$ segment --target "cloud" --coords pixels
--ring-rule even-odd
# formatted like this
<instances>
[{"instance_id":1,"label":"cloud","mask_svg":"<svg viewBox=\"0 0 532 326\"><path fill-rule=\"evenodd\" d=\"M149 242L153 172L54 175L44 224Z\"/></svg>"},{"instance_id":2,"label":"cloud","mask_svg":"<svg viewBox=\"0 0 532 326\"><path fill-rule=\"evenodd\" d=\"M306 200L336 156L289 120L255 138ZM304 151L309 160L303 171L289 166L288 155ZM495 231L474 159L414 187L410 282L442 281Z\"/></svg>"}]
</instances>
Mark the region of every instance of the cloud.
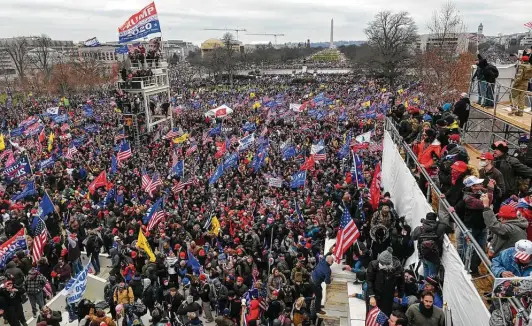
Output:
<instances>
[{"instance_id":1,"label":"cloud","mask_svg":"<svg viewBox=\"0 0 532 326\"><path fill-rule=\"evenodd\" d=\"M285 37L279 38L279 42L289 41L300 42L309 39L313 41L328 41L330 31L330 19L334 18L335 40L359 40L366 39L363 30L376 13L381 10L408 10L416 22L421 33L427 32L426 26L432 11L443 4L445 0L438 1L414 0L361 0L357 1L337 0L269 0L265 1L251 0L156 0L164 39L183 39L197 44L210 37L221 37L223 31L205 31L204 28L246 28L248 33L284 33ZM113 41L117 39L117 27L135 12L147 4L147 0L94 0L84 1L62 0L4 0L4 5L0 15L4 25L0 32L0 37L47 34L54 39L81 41L96 36L102 41ZM475 31L479 23L484 22L484 34L491 35L524 31L523 24L528 21L527 12L517 2L487 2L480 0L463 0L455 4L462 13L468 30ZM250 36L241 31L238 36L243 42L264 41L274 41L270 36Z\"/></svg>"}]
</instances>

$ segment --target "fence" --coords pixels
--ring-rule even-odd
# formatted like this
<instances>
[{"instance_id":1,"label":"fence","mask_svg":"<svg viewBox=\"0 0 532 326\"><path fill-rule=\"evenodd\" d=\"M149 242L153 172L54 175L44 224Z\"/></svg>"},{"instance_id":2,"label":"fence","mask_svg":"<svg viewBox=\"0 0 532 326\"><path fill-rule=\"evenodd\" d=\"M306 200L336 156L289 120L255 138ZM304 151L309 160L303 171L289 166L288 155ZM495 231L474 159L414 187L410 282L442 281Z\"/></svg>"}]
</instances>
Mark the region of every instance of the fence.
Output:
<instances>
[{"instance_id":1,"label":"fence","mask_svg":"<svg viewBox=\"0 0 532 326\"><path fill-rule=\"evenodd\" d=\"M455 275L460 274L456 270L457 263L463 268L463 272L470 274L470 267L473 254L477 255L489 274L480 278L471 280L478 286L487 292L491 292L491 288L494 276L491 270L491 262L484 249L475 239L471 232L465 225L445 198L430 176L420 163L408 144L404 142L393 124L392 120L388 118L385 121L385 128L391 140L395 145L411 175L414 170L427 181L427 189L424 195L426 202L425 207L431 207L437 212L440 217L447 216L454 222L457 233L457 239L461 235L466 241L462 244L466 247L459 248L461 253L460 258L458 258L454 255L447 256L448 263L445 265L445 254L443 260L446 271L446 279L444 287L447 286L448 291L454 291L458 293L464 290L458 289L449 282L447 275L448 268L454 269ZM419 220L425 216L419 216L421 212L430 210L417 207L421 203L416 203L416 192L422 192L416 184L411 183L406 188L404 184L399 190L401 198L415 207L408 207L416 216L410 217L417 219L409 222L412 228L421 224ZM385 179L386 173L389 173L388 179L392 179L404 174L399 171L391 172L384 172L385 168L388 164L391 170L398 169L400 164L399 162L390 163L386 153L386 147L383 156L383 183L386 187ZM512 304L522 315L524 310L521 304L517 300L513 300ZM467 318L467 313L460 305L454 305L454 309L460 309L464 313L463 318ZM399 213L404 215L405 212L398 209ZM468 295L470 301L472 296ZM450 246L450 241L446 243ZM463 295L461 299L466 299ZM402 181L403 184L408 182Z\"/></svg>"}]
</instances>

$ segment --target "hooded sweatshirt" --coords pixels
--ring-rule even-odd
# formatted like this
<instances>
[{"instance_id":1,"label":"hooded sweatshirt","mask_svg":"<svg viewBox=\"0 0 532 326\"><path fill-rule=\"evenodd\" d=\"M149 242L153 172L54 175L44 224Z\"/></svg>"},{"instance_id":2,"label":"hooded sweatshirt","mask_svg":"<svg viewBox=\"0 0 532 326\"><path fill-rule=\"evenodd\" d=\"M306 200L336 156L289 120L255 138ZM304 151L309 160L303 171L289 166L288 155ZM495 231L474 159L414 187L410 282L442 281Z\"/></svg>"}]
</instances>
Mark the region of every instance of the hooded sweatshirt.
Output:
<instances>
[{"instance_id":1,"label":"hooded sweatshirt","mask_svg":"<svg viewBox=\"0 0 532 326\"><path fill-rule=\"evenodd\" d=\"M504 222L499 221L496 217L494 213L490 208L486 208L483 213L484 222L493 235L491 242L491 249L494 253L495 257L502 251L508 248L514 247L515 243L520 240L527 238L526 230L528 226L528 221L522 217L517 217L514 219L504 219Z\"/></svg>"}]
</instances>

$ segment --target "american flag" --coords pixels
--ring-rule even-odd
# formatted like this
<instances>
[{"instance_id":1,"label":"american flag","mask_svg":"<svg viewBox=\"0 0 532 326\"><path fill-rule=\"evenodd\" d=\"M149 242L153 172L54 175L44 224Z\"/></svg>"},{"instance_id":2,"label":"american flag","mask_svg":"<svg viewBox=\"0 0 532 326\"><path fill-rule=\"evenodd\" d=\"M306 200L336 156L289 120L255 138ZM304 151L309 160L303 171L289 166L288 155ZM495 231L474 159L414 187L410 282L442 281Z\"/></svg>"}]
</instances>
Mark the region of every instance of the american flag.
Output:
<instances>
[{"instance_id":1,"label":"american flag","mask_svg":"<svg viewBox=\"0 0 532 326\"><path fill-rule=\"evenodd\" d=\"M180 134L177 129L173 129L169 131L164 137L166 139L172 139L181 135Z\"/></svg>"},{"instance_id":2,"label":"american flag","mask_svg":"<svg viewBox=\"0 0 532 326\"><path fill-rule=\"evenodd\" d=\"M266 298L259 298L259 304L260 310L261 308L263 312L264 310L264 312L268 310L269 306L269 305Z\"/></svg>"},{"instance_id":3,"label":"american flag","mask_svg":"<svg viewBox=\"0 0 532 326\"><path fill-rule=\"evenodd\" d=\"M383 144L382 142L380 143L370 143L368 146L368 150L371 152L376 152L383 151Z\"/></svg>"},{"instance_id":4,"label":"american flag","mask_svg":"<svg viewBox=\"0 0 532 326\"><path fill-rule=\"evenodd\" d=\"M198 150L197 144L194 144L188 148L185 154L185 156L188 156L193 153Z\"/></svg>"},{"instance_id":5,"label":"american flag","mask_svg":"<svg viewBox=\"0 0 532 326\"><path fill-rule=\"evenodd\" d=\"M172 151L171 157L172 159L172 166L174 166L179 160L179 156L178 152L175 149L170 151Z\"/></svg>"},{"instance_id":6,"label":"american flag","mask_svg":"<svg viewBox=\"0 0 532 326\"><path fill-rule=\"evenodd\" d=\"M388 317L377 307L373 307L369 312L366 319L366 326L382 326L388 319Z\"/></svg>"},{"instance_id":7,"label":"american flag","mask_svg":"<svg viewBox=\"0 0 532 326\"><path fill-rule=\"evenodd\" d=\"M532 29L532 20L531 22L525 23L524 26L530 29Z\"/></svg>"},{"instance_id":8,"label":"american flag","mask_svg":"<svg viewBox=\"0 0 532 326\"><path fill-rule=\"evenodd\" d=\"M156 211L148 223L147 228L148 231L151 231L157 224L163 220L165 216L165 212L161 208Z\"/></svg>"},{"instance_id":9,"label":"american flag","mask_svg":"<svg viewBox=\"0 0 532 326\"><path fill-rule=\"evenodd\" d=\"M261 136L264 137L265 137L266 133L267 135L268 129L266 126L267 125L264 125L263 130L261 132Z\"/></svg>"},{"instance_id":10,"label":"american flag","mask_svg":"<svg viewBox=\"0 0 532 326\"><path fill-rule=\"evenodd\" d=\"M144 190L145 190L148 185L150 184L151 180L150 176L149 175L146 171L145 169L142 170L142 174L141 181L142 179L141 189Z\"/></svg>"},{"instance_id":11,"label":"american flag","mask_svg":"<svg viewBox=\"0 0 532 326\"><path fill-rule=\"evenodd\" d=\"M161 178L159 177L157 173L155 173L150 181L146 187L145 191L152 197L153 197L153 193L157 188L158 187L163 185Z\"/></svg>"},{"instance_id":12,"label":"american flag","mask_svg":"<svg viewBox=\"0 0 532 326\"><path fill-rule=\"evenodd\" d=\"M313 154L314 156L315 161L321 161L326 159L326 153L322 153L320 154Z\"/></svg>"},{"instance_id":13,"label":"american flag","mask_svg":"<svg viewBox=\"0 0 532 326\"><path fill-rule=\"evenodd\" d=\"M120 149L118 153L117 154L117 159L119 163L131 157L132 157L132 152L129 144L127 141L123 141L121 145L120 144Z\"/></svg>"},{"instance_id":14,"label":"american flag","mask_svg":"<svg viewBox=\"0 0 532 326\"><path fill-rule=\"evenodd\" d=\"M68 123L64 123L61 127L62 128L60 128L62 132L66 132L65 131L70 129L70 125Z\"/></svg>"},{"instance_id":15,"label":"american flag","mask_svg":"<svg viewBox=\"0 0 532 326\"><path fill-rule=\"evenodd\" d=\"M361 235L356 225L350 215L348 210L345 206L344 211L340 223L340 229L338 230L335 249L334 254L337 260L340 261L343 255L349 248L357 239Z\"/></svg>"},{"instance_id":16,"label":"american flag","mask_svg":"<svg viewBox=\"0 0 532 326\"><path fill-rule=\"evenodd\" d=\"M30 135L37 131L41 126L42 125L38 122L35 123L25 129L23 133L24 133L25 136Z\"/></svg>"},{"instance_id":17,"label":"american flag","mask_svg":"<svg viewBox=\"0 0 532 326\"><path fill-rule=\"evenodd\" d=\"M46 227L42 219L39 218L39 220L35 229L33 242L32 253L33 263L37 263L42 256L44 251L44 245L46 244L47 238L47 234Z\"/></svg>"},{"instance_id":18,"label":"american flag","mask_svg":"<svg viewBox=\"0 0 532 326\"><path fill-rule=\"evenodd\" d=\"M207 145L206 144L213 141L212 137L210 137L209 138L208 133L204 133L202 137L203 145Z\"/></svg>"},{"instance_id":19,"label":"american flag","mask_svg":"<svg viewBox=\"0 0 532 326\"><path fill-rule=\"evenodd\" d=\"M191 184L194 183L190 179L184 182L181 182L181 181L173 187L172 186L172 190L174 193L178 193L182 191L186 186Z\"/></svg>"},{"instance_id":20,"label":"american flag","mask_svg":"<svg viewBox=\"0 0 532 326\"><path fill-rule=\"evenodd\" d=\"M7 156L14 153L13 152L10 148L9 150L6 150L0 154L0 161L4 159Z\"/></svg>"},{"instance_id":21,"label":"american flag","mask_svg":"<svg viewBox=\"0 0 532 326\"><path fill-rule=\"evenodd\" d=\"M230 145L234 145L238 143L238 140L236 136L234 135L233 134L229 141L230 143Z\"/></svg>"},{"instance_id":22,"label":"american flag","mask_svg":"<svg viewBox=\"0 0 532 326\"><path fill-rule=\"evenodd\" d=\"M126 138L124 130L122 129L115 137L115 142L118 142Z\"/></svg>"},{"instance_id":23,"label":"american flag","mask_svg":"<svg viewBox=\"0 0 532 326\"><path fill-rule=\"evenodd\" d=\"M5 164L5 167L8 167L14 164L15 162L15 158L13 153L12 150L9 154L8 158Z\"/></svg>"},{"instance_id":24,"label":"american flag","mask_svg":"<svg viewBox=\"0 0 532 326\"><path fill-rule=\"evenodd\" d=\"M511 207L517 209L519 205L519 202L515 201L511 198L506 199L502 204L501 202L501 207L506 205Z\"/></svg>"},{"instance_id":25,"label":"american flag","mask_svg":"<svg viewBox=\"0 0 532 326\"><path fill-rule=\"evenodd\" d=\"M72 160L74 155L79 152L78 151L77 148L73 145L69 147L65 156L66 159Z\"/></svg>"}]
</instances>

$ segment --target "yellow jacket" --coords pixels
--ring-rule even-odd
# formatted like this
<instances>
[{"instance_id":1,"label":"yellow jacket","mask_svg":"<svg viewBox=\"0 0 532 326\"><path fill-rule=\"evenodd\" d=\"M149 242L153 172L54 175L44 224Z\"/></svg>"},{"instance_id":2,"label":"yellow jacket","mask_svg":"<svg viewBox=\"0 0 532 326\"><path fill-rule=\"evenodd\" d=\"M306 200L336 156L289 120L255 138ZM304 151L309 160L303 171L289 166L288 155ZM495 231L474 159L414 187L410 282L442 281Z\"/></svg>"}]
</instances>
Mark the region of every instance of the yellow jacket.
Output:
<instances>
[{"instance_id":1,"label":"yellow jacket","mask_svg":"<svg viewBox=\"0 0 532 326\"><path fill-rule=\"evenodd\" d=\"M115 289L113 297L115 304L133 304L134 302L134 295L131 287L127 285L127 289L120 290L118 287Z\"/></svg>"}]
</instances>

